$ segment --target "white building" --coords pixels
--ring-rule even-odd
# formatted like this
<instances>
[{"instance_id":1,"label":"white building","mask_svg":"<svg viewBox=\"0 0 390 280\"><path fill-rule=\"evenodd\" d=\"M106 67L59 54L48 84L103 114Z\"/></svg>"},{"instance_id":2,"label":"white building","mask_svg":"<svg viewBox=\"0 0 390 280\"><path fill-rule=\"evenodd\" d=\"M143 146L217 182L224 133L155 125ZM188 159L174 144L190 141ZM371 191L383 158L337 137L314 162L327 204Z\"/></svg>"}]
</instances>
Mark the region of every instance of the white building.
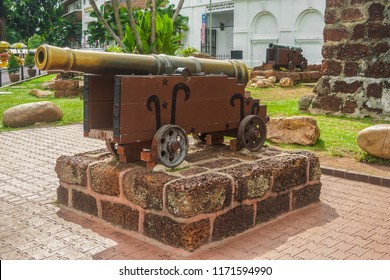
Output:
<instances>
[{"instance_id":1,"label":"white building","mask_svg":"<svg viewBox=\"0 0 390 280\"><path fill-rule=\"evenodd\" d=\"M230 55L234 50L234 56L239 57L241 53L244 61L250 66L262 65L266 59L266 49L270 43L275 43L300 46L303 50L303 54L310 64L320 64L322 60L321 50L323 42L323 36L325 0L238 0L234 1L228 0L185 0L181 13L189 17L189 31L184 34L183 47L190 46L210 54L209 26L211 22L212 27L211 54L222 58ZM171 0L172 3L177 4L178 0ZM211 17L209 7L212 2ZM202 19L204 23L202 29Z\"/></svg>"}]
</instances>

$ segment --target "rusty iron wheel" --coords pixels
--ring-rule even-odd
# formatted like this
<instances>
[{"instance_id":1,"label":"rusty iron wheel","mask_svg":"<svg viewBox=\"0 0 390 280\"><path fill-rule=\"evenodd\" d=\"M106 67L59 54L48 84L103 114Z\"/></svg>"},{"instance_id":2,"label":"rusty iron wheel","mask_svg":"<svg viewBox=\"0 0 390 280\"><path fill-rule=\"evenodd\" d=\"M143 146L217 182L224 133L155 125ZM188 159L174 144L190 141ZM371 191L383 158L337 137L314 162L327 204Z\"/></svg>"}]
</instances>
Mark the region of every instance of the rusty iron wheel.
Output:
<instances>
[{"instance_id":1,"label":"rusty iron wheel","mask_svg":"<svg viewBox=\"0 0 390 280\"><path fill-rule=\"evenodd\" d=\"M167 167L173 168L181 164L184 160L187 155L189 147L188 143L188 139L185 131L181 127L174 125L168 124L161 127L155 134L152 141L151 151L155 161L162 164Z\"/></svg>"},{"instance_id":2,"label":"rusty iron wheel","mask_svg":"<svg viewBox=\"0 0 390 280\"><path fill-rule=\"evenodd\" d=\"M294 71L296 67L295 63L292 61L291 60L288 64L288 70L290 71Z\"/></svg>"},{"instance_id":3,"label":"rusty iron wheel","mask_svg":"<svg viewBox=\"0 0 390 280\"><path fill-rule=\"evenodd\" d=\"M240 122L237 134L237 137L240 145L248 149L249 151L254 152L259 151L263 145L266 139L266 126L263 120L259 116L253 115L248 115Z\"/></svg>"},{"instance_id":4,"label":"rusty iron wheel","mask_svg":"<svg viewBox=\"0 0 390 280\"><path fill-rule=\"evenodd\" d=\"M118 157L117 147L117 143L109 142L111 141L106 141L106 146L108 150L111 154L112 156L117 157Z\"/></svg>"}]
</instances>

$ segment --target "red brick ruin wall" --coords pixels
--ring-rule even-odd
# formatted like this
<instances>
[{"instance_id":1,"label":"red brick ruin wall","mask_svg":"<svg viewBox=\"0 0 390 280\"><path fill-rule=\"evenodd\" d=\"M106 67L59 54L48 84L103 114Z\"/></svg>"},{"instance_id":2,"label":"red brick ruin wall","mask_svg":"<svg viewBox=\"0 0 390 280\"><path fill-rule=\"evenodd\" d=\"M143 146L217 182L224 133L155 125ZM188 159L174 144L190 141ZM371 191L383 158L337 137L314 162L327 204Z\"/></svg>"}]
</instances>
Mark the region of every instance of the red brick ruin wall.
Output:
<instances>
[{"instance_id":1,"label":"red brick ruin wall","mask_svg":"<svg viewBox=\"0 0 390 280\"><path fill-rule=\"evenodd\" d=\"M361 0L327 0L327 5L325 13L324 44L322 51L324 59L322 67L324 76L320 79L315 90L315 95L310 107L310 112L317 113L345 114L358 117L369 116L384 119L390 119L390 0L373 1Z\"/></svg>"}]
</instances>

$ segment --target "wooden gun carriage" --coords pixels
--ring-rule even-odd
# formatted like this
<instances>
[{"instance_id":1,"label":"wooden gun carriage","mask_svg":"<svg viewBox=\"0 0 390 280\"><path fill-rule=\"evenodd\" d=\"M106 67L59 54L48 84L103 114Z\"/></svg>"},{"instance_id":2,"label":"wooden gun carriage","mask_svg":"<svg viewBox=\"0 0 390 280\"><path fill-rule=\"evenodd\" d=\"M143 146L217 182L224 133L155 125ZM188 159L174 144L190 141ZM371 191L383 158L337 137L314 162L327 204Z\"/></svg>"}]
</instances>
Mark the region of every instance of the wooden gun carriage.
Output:
<instances>
[{"instance_id":1,"label":"wooden gun carriage","mask_svg":"<svg viewBox=\"0 0 390 280\"><path fill-rule=\"evenodd\" d=\"M111 153L118 156L121 163L142 159L150 166L160 163L168 167L177 167L185 158L189 148L187 134L191 133L197 138L209 145L222 143L225 136L237 138L231 141L231 147L235 149L245 147L251 151L259 151L263 145L266 135L266 124L268 120L265 106L245 92L245 87L248 80L248 71L245 64L236 60L222 61L208 59L188 58L160 55L147 55L104 53L78 50L42 45L36 51L35 60L39 69L48 70L74 71L88 73L84 75L84 136L105 140Z\"/></svg>"},{"instance_id":2,"label":"wooden gun carriage","mask_svg":"<svg viewBox=\"0 0 390 280\"><path fill-rule=\"evenodd\" d=\"M266 51L266 64L272 64L274 69L277 70L282 67L286 68L291 71L295 70L296 68L300 68L301 71L305 71L307 68L307 60L303 57L301 48L297 46L282 45L278 44L271 43Z\"/></svg>"}]
</instances>

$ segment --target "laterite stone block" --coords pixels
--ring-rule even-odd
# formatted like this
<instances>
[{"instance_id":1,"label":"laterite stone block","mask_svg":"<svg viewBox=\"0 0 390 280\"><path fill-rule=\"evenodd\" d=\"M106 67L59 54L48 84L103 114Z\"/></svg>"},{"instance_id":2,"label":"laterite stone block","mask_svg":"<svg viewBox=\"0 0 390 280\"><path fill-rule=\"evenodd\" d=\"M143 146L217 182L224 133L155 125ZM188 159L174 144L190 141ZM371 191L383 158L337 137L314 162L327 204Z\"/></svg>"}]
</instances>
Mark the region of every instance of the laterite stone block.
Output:
<instances>
[{"instance_id":1,"label":"laterite stone block","mask_svg":"<svg viewBox=\"0 0 390 280\"><path fill-rule=\"evenodd\" d=\"M280 195L276 197L269 198L265 200L261 201L257 203L256 224L257 224L269 221L284 213L287 213L290 209L290 198L289 194L283 194L285 195Z\"/></svg>"},{"instance_id":2,"label":"laterite stone block","mask_svg":"<svg viewBox=\"0 0 390 280\"><path fill-rule=\"evenodd\" d=\"M72 156L60 156L57 160L55 168L56 173L58 178L62 181L70 184L74 184L82 186L87 186L87 168L90 163L106 158L108 154L106 150L97 150L97 151L79 154Z\"/></svg>"},{"instance_id":3,"label":"laterite stone block","mask_svg":"<svg viewBox=\"0 0 390 280\"><path fill-rule=\"evenodd\" d=\"M102 209L102 218L107 221L113 224L121 227L128 230L137 231L138 229L139 212L127 206L122 204L114 203L107 201L101 201Z\"/></svg>"},{"instance_id":4,"label":"laterite stone block","mask_svg":"<svg viewBox=\"0 0 390 280\"><path fill-rule=\"evenodd\" d=\"M253 199L262 197L270 188L270 181L271 173L266 161L258 161L260 162L249 164L242 164L235 167L229 168L220 171L233 177L235 181L235 190L234 199L241 202L246 199Z\"/></svg>"},{"instance_id":5,"label":"laterite stone block","mask_svg":"<svg viewBox=\"0 0 390 280\"><path fill-rule=\"evenodd\" d=\"M319 157L312 153L308 151L292 151L291 154L302 155L307 157L309 161L309 181L315 181L320 180L321 176L321 170Z\"/></svg>"},{"instance_id":6,"label":"laterite stone block","mask_svg":"<svg viewBox=\"0 0 390 280\"><path fill-rule=\"evenodd\" d=\"M221 240L227 237L232 236L249 229L253 227L254 215L254 210L252 205L246 206L245 204L240 206L232 209L224 214L217 217L214 222L212 240L215 241Z\"/></svg>"},{"instance_id":7,"label":"laterite stone block","mask_svg":"<svg viewBox=\"0 0 390 280\"><path fill-rule=\"evenodd\" d=\"M193 217L199 214L206 213L212 213L221 210L229 205L232 199L232 183L229 178L218 174L209 173L203 175L179 180L167 185L166 195L167 199L167 209L173 216L185 218Z\"/></svg>"},{"instance_id":8,"label":"laterite stone block","mask_svg":"<svg viewBox=\"0 0 390 280\"><path fill-rule=\"evenodd\" d=\"M93 197L80 191L74 190L73 188L72 193L72 200L73 208L74 208L80 211L85 212L92 215L97 216L97 203L96 198Z\"/></svg>"},{"instance_id":9,"label":"laterite stone block","mask_svg":"<svg viewBox=\"0 0 390 280\"><path fill-rule=\"evenodd\" d=\"M207 169L202 167L193 167L195 168L191 168L180 172L180 174L187 177L190 176L196 175L207 171Z\"/></svg>"},{"instance_id":10,"label":"laterite stone block","mask_svg":"<svg viewBox=\"0 0 390 280\"><path fill-rule=\"evenodd\" d=\"M351 82L353 83L348 83L344 81L336 81L333 88L335 92L352 93L356 92L356 91L362 87L363 83L364 82L359 81Z\"/></svg>"},{"instance_id":11,"label":"laterite stone block","mask_svg":"<svg viewBox=\"0 0 390 280\"><path fill-rule=\"evenodd\" d=\"M210 169L222 168L223 167L228 166L239 163L240 162L238 159L230 158L222 158L224 159L219 159L214 161L210 161L202 164L199 164L198 166Z\"/></svg>"},{"instance_id":12,"label":"laterite stone block","mask_svg":"<svg viewBox=\"0 0 390 280\"><path fill-rule=\"evenodd\" d=\"M68 193L69 193L68 189L67 189L60 185L57 189L57 202L63 205L68 206Z\"/></svg>"},{"instance_id":13,"label":"laterite stone block","mask_svg":"<svg viewBox=\"0 0 390 280\"><path fill-rule=\"evenodd\" d=\"M210 225L210 221L206 219L191 223L179 223L167 217L150 214L146 214L144 222L144 234L165 244L178 248L183 248L190 251L194 250L207 243L209 239Z\"/></svg>"},{"instance_id":14,"label":"laterite stone block","mask_svg":"<svg viewBox=\"0 0 390 280\"><path fill-rule=\"evenodd\" d=\"M150 169L140 168L126 172L123 177L123 190L125 195L127 199L135 204L140 206L145 209L149 209L162 210L163 206L163 191L164 185L168 182L178 178L179 177L168 175L162 172L152 172Z\"/></svg>"},{"instance_id":15,"label":"laterite stone block","mask_svg":"<svg viewBox=\"0 0 390 280\"><path fill-rule=\"evenodd\" d=\"M119 173L125 169L129 167L122 163L112 162L108 162L104 161L95 164L91 166L90 170L91 176L91 185L93 190L98 193L106 195L114 196L118 196L120 192L119 189Z\"/></svg>"},{"instance_id":16,"label":"laterite stone block","mask_svg":"<svg viewBox=\"0 0 390 280\"><path fill-rule=\"evenodd\" d=\"M284 157L276 157L271 159L267 162L272 170L272 174L274 177L273 192L277 192L277 193L285 191L293 187L306 184L307 179L306 168L306 158L302 156L298 155L291 155Z\"/></svg>"},{"instance_id":17,"label":"laterite stone block","mask_svg":"<svg viewBox=\"0 0 390 280\"><path fill-rule=\"evenodd\" d=\"M319 197L320 197L321 188L321 184L317 184L315 185L309 185L301 189L297 190L293 192L292 203L292 208L293 210L297 209L316 203L320 201Z\"/></svg>"}]
</instances>

